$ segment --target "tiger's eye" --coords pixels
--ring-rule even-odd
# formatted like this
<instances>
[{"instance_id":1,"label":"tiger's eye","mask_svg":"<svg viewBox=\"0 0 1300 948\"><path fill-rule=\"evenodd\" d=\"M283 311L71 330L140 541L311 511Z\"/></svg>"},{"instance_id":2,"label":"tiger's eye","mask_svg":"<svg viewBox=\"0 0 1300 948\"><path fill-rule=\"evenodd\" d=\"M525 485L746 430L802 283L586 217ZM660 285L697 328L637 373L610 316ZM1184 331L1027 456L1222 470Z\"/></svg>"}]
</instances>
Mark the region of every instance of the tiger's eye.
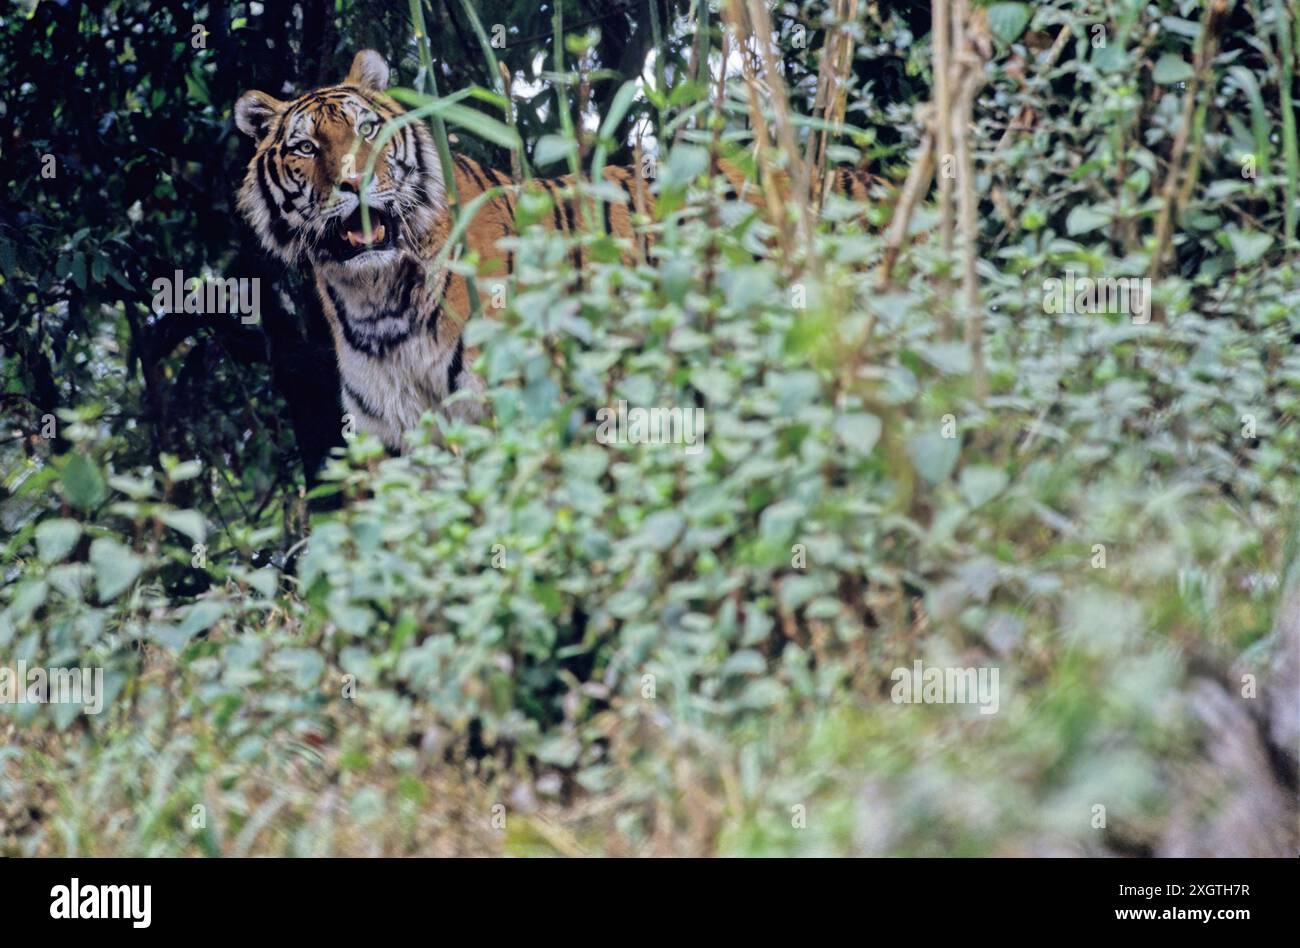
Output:
<instances>
[{"instance_id":1,"label":"tiger's eye","mask_svg":"<svg viewBox=\"0 0 1300 948\"><path fill-rule=\"evenodd\" d=\"M363 138L368 138L373 134L378 124L370 119L361 123L358 128L358 132Z\"/></svg>"},{"instance_id":2,"label":"tiger's eye","mask_svg":"<svg viewBox=\"0 0 1300 948\"><path fill-rule=\"evenodd\" d=\"M311 156L315 154L317 150L315 144L310 141L303 141L296 145L293 150L300 155L307 156Z\"/></svg>"}]
</instances>

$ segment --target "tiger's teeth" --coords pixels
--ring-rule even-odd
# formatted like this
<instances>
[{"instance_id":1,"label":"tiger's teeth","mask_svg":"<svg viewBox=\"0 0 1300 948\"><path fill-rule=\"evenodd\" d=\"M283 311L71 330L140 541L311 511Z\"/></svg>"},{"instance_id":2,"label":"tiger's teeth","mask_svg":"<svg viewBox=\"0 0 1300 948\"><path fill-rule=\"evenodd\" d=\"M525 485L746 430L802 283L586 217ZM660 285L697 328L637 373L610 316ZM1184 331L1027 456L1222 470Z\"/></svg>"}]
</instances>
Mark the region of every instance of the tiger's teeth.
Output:
<instances>
[{"instance_id":1,"label":"tiger's teeth","mask_svg":"<svg viewBox=\"0 0 1300 948\"><path fill-rule=\"evenodd\" d=\"M366 239L364 232L360 231L346 231L345 238L351 246L356 247L384 241L386 232L383 224L377 224L371 232L370 239Z\"/></svg>"}]
</instances>

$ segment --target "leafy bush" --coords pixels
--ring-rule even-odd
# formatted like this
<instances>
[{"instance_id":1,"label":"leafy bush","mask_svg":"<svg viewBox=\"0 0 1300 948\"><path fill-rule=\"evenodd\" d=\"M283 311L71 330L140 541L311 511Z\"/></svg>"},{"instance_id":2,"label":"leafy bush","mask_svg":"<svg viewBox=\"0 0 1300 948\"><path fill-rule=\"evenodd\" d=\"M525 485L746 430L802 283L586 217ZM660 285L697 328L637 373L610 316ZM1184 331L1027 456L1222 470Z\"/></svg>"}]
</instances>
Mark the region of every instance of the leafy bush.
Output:
<instances>
[{"instance_id":1,"label":"leafy bush","mask_svg":"<svg viewBox=\"0 0 1300 948\"><path fill-rule=\"evenodd\" d=\"M707 176L709 132L692 130L663 163L653 253L633 262L595 233L572 240L532 229L516 239L505 308L468 326L493 414L488 427L428 418L400 457L359 436L334 457L323 479L345 499L295 543L302 498L286 502L281 525L252 510L231 524L231 488L220 468L161 456L158 470L119 468L125 434L90 407L65 418L70 451L10 477L11 567L1 594L0 649L17 661L104 667L108 701L98 717L61 706L17 705L3 759L0 824L13 853L642 852L983 854L1164 852L1181 833L1190 777L1216 736L1197 715L1196 684L1215 668L1269 676L1274 606L1294 541L1299 308L1293 244L1260 236L1285 224L1276 195L1220 204L1238 182L1206 179L1189 205L1175 273L1155 281L1154 318L1047 312L1045 280L1145 271L1160 159L1179 99L1159 61L1150 77L1136 55L1098 54L1076 29L1075 55L1025 90L1000 60L992 68L979 186L992 209L979 238L985 345L982 357L944 331L946 259L924 206L895 288L878 289L880 209L831 198L815 238L791 260L766 215ZM1000 710L894 703L891 672L915 663L1000 670ZM602 443L601 412L620 402L702 412L702 446ZM1045 117L1003 150L993 150L1000 113L1029 102ZM1205 139L1207 170L1229 160L1248 127L1235 121ZM1271 81L1270 67L1229 66L1232 97ZM1172 26L1160 35L1171 56L1193 38ZM1122 28L1141 31L1152 13L1115 11ZM1067 8L1042 7L1032 26L1054 27ZM992 394L978 397L977 357ZM593 262L573 271L579 243Z\"/></svg>"}]
</instances>

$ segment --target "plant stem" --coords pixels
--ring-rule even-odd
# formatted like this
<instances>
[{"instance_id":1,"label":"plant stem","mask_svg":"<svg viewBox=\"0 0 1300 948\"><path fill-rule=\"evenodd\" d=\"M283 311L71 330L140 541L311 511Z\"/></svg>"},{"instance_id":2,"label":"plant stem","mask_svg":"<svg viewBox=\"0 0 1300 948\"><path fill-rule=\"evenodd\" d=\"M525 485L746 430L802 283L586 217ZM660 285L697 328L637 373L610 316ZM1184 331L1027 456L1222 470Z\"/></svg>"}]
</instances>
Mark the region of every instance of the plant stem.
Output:
<instances>
[{"instance_id":1,"label":"plant stem","mask_svg":"<svg viewBox=\"0 0 1300 948\"><path fill-rule=\"evenodd\" d=\"M436 113L429 117L443 174L444 188L448 197L453 226L459 221L461 212L458 188L455 179L454 166L444 120ZM439 92L432 62L432 55L425 23L422 0L409 0L410 9L421 66L416 79L416 90L423 93L425 79L432 95L438 98ZM472 315L477 315L481 308L475 280L471 277L466 279L466 284ZM464 250L463 239L456 249Z\"/></svg>"},{"instance_id":2,"label":"plant stem","mask_svg":"<svg viewBox=\"0 0 1300 948\"><path fill-rule=\"evenodd\" d=\"M1283 147L1285 162L1284 203L1284 221L1285 237L1288 244L1297 239L1297 192L1300 187L1300 151L1297 145L1297 131L1295 111L1291 93L1295 64L1295 52L1300 40L1300 16L1296 16L1294 10L1289 11L1286 0L1275 0L1281 67L1280 88ZM1288 22L1293 29L1288 30Z\"/></svg>"},{"instance_id":3,"label":"plant stem","mask_svg":"<svg viewBox=\"0 0 1300 948\"><path fill-rule=\"evenodd\" d=\"M461 0L462 8L477 38L498 92L504 100L503 109L507 123L514 127L514 112L510 98L510 88L507 78L509 74L498 61L490 41L470 0ZM526 157L521 146L516 153L522 176L526 181L530 176Z\"/></svg>"}]
</instances>

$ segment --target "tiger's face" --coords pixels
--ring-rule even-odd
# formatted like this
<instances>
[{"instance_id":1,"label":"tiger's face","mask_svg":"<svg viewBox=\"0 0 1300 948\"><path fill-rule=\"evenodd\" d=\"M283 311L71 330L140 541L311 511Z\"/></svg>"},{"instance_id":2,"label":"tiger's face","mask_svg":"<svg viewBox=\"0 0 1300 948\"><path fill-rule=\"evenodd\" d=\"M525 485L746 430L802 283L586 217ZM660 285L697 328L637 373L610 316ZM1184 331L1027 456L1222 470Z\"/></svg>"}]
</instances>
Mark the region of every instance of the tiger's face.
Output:
<instances>
[{"instance_id":1,"label":"tiger's face","mask_svg":"<svg viewBox=\"0 0 1300 948\"><path fill-rule=\"evenodd\" d=\"M341 84L315 90L285 103L257 90L245 93L235 106L235 124L258 143L239 195L239 207L267 249L290 265L305 258L319 268L356 272L395 265L403 247L413 247L432 222L436 210L445 204L440 170L431 139L420 123L405 124L384 141L384 125L403 111L384 94L390 70L377 52L367 50L357 53L347 79ZM374 158L373 175L365 191L368 220L363 218L361 192L365 171Z\"/></svg>"}]
</instances>

